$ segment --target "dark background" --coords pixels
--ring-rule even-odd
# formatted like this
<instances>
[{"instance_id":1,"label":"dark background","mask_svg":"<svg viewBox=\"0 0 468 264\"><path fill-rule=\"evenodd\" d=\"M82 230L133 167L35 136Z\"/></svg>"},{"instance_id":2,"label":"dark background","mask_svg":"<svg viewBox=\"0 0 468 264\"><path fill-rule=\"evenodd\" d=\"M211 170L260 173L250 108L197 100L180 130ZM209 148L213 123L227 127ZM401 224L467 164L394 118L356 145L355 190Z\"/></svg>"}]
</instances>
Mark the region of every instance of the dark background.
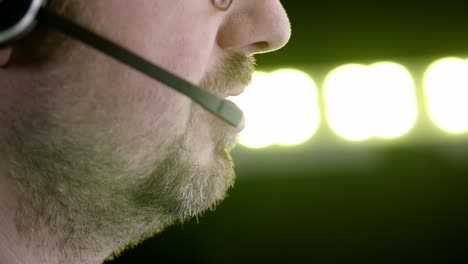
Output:
<instances>
[{"instance_id":1,"label":"dark background","mask_svg":"<svg viewBox=\"0 0 468 264\"><path fill-rule=\"evenodd\" d=\"M468 136L457 136L444 133L428 122L420 122L409 134L395 141L370 140L362 143L350 143L339 138L327 129L321 129L311 141L295 147L272 147L260 150L251 150L241 147L235 149L234 156L237 163L238 180L226 199L216 210L183 225L174 226L123 255L112 263L356 263L360 262L383 263L468 263ZM257 57L260 69L304 66L317 68L351 62L372 62L383 60L427 61L449 55L468 57L468 1L352 1L346 0L324 1L283 0L293 26L293 36L288 46L279 52Z\"/></svg>"}]
</instances>

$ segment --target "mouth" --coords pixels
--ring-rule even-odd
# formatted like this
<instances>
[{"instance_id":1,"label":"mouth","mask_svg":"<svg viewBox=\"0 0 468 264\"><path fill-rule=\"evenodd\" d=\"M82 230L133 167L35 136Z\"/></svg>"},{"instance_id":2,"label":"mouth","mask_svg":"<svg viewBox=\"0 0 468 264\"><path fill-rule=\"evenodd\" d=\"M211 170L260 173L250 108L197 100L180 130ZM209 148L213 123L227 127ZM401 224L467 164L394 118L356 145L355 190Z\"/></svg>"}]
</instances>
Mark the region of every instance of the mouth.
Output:
<instances>
[{"instance_id":1,"label":"mouth","mask_svg":"<svg viewBox=\"0 0 468 264\"><path fill-rule=\"evenodd\" d=\"M226 91L220 93L219 95L225 98L231 97L235 97L240 95L243 93L246 88L246 86L242 85L237 85L235 86L229 88L231 89L226 89Z\"/></svg>"},{"instance_id":2,"label":"mouth","mask_svg":"<svg viewBox=\"0 0 468 264\"><path fill-rule=\"evenodd\" d=\"M234 129L236 133L238 133L242 132L242 131L245 127L245 117L243 114L242 118L237 127L233 128ZM241 110L242 110L239 106L230 100L226 98L225 97L226 102L227 102L237 108Z\"/></svg>"},{"instance_id":3,"label":"mouth","mask_svg":"<svg viewBox=\"0 0 468 264\"><path fill-rule=\"evenodd\" d=\"M237 86L232 86L222 91L214 91L214 94L220 97L224 98L225 102L226 102L243 112L241 107L240 107L234 102L232 101L234 100L243 93L246 88L246 86L242 85L235 85ZM243 115L237 127L228 126L233 129L228 129L230 130L234 133L240 133L245 127L245 116Z\"/></svg>"}]
</instances>

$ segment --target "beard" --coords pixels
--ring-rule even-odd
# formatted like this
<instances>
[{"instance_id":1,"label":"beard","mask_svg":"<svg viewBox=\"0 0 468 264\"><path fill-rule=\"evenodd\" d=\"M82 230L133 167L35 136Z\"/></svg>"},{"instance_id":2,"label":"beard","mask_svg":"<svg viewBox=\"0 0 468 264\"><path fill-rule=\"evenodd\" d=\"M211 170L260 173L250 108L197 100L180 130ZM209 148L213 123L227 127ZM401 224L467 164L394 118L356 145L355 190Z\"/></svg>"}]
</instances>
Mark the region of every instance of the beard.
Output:
<instances>
[{"instance_id":1,"label":"beard","mask_svg":"<svg viewBox=\"0 0 468 264\"><path fill-rule=\"evenodd\" d=\"M119 148L102 137L84 136L63 125L68 117L60 113L62 109L50 104L52 95L47 93L31 94L32 106L17 111L15 120L11 126L7 145L10 152L10 177L18 183L19 198L15 221L19 233L30 240L47 246L64 259L83 259L91 255L109 254L116 249L134 244L162 230L168 225L177 221L183 221L217 205L224 197L227 190L233 185L235 176L232 159L230 153L236 141L236 136L228 127L212 117L196 104L191 105L190 119L184 132L171 141L167 148L167 153L163 159L151 160L151 154L160 151L158 144L150 145L142 160L121 155ZM203 87L216 92L231 84L249 82L254 62L239 54L233 54L219 69L206 76L201 83ZM201 121L210 123L208 136L214 143L211 151L212 159L207 163L198 162L192 146L198 140L194 132ZM158 138L158 134L149 134L148 142ZM54 89L43 89L50 92ZM40 86L33 90L41 90Z\"/></svg>"}]
</instances>

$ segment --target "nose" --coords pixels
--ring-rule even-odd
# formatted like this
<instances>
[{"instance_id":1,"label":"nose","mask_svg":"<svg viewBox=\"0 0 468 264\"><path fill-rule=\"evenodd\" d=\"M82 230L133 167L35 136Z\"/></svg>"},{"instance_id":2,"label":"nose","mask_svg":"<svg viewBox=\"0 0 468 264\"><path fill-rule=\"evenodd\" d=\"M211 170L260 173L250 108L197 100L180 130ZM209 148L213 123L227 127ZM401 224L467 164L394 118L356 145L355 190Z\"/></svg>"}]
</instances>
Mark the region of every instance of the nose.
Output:
<instances>
[{"instance_id":1,"label":"nose","mask_svg":"<svg viewBox=\"0 0 468 264\"><path fill-rule=\"evenodd\" d=\"M217 40L220 47L227 50L234 50L239 51L248 56L258 53L265 53L279 49L287 43L291 34L291 28L289 20L283 7L278 0L246 0L234 2L228 15L224 21L218 33Z\"/></svg>"}]
</instances>

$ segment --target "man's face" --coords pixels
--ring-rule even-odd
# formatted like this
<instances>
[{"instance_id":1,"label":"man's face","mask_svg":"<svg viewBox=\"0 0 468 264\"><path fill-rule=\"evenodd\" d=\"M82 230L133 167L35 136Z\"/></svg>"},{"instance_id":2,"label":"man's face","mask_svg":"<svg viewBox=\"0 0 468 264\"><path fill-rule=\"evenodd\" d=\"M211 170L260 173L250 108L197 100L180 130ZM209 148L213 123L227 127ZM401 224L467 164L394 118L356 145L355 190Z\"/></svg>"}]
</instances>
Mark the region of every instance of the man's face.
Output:
<instances>
[{"instance_id":1,"label":"man's face","mask_svg":"<svg viewBox=\"0 0 468 264\"><path fill-rule=\"evenodd\" d=\"M229 153L240 129L230 127L179 93L138 73L106 56L75 41L67 40L54 51L58 58L41 66L39 72L31 73L30 85L21 96L21 106L15 109L13 145L16 152L13 174L33 195L22 202L24 218L19 225L26 229L36 223L28 218L33 210L39 211L39 217L56 217L49 229L68 229L67 240L91 241L97 236L101 242L120 245L163 226L174 220L193 216L212 206L223 197L234 178L233 165ZM224 11L215 8L210 0L113 0L111 4L106 0L83 1L74 20L193 83L224 97L239 94L249 82L253 69L252 54L277 49L286 43L290 34L289 23L278 0L234 0L230 8Z\"/></svg>"}]
</instances>

